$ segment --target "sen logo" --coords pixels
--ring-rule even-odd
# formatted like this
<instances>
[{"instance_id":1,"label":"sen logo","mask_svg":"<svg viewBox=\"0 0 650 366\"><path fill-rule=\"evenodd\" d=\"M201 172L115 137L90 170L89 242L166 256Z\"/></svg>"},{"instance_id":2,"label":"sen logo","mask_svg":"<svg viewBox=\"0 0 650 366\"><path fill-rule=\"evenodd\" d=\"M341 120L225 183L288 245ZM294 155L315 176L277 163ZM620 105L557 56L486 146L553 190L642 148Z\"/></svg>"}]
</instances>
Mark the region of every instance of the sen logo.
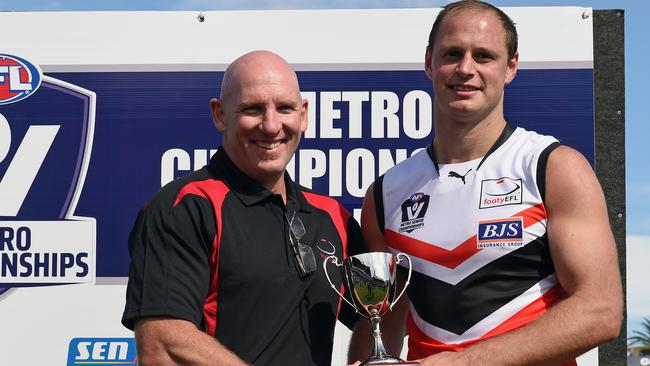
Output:
<instances>
[{"instance_id":1,"label":"sen logo","mask_svg":"<svg viewBox=\"0 0 650 366\"><path fill-rule=\"evenodd\" d=\"M480 221L479 223L477 239L477 248L504 247L517 247L523 245L523 219L520 217L513 217L511 218L499 219Z\"/></svg>"},{"instance_id":2,"label":"sen logo","mask_svg":"<svg viewBox=\"0 0 650 366\"><path fill-rule=\"evenodd\" d=\"M137 365L137 354L135 340L132 338L73 338L69 345L67 366L86 365Z\"/></svg>"},{"instance_id":3,"label":"sen logo","mask_svg":"<svg viewBox=\"0 0 650 366\"><path fill-rule=\"evenodd\" d=\"M33 94L37 90L41 84L42 77L42 73L39 67L22 58L16 56L5 54L0 54L0 105L4 105L16 102L26 98Z\"/></svg>"}]
</instances>

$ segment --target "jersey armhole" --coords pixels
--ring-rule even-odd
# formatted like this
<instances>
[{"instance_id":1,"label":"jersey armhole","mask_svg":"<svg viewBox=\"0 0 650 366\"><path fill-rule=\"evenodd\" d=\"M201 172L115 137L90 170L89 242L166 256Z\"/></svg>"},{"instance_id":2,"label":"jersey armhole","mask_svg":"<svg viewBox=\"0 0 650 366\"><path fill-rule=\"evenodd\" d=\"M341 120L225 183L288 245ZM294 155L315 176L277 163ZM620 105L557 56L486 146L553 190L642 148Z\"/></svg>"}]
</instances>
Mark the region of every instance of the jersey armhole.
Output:
<instances>
[{"instance_id":1,"label":"jersey armhole","mask_svg":"<svg viewBox=\"0 0 650 366\"><path fill-rule=\"evenodd\" d=\"M378 225L380 230L383 236L385 228L384 208L383 201L383 181L384 175L380 175L382 176L378 177L373 186L373 190L375 207L376 216Z\"/></svg>"},{"instance_id":2,"label":"jersey armhole","mask_svg":"<svg viewBox=\"0 0 650 366\"><path fill-rule=\"evenodd\" d=\"M537 187L539 191L542 202L545 203L545 197L546 175L546 169L548 160L550 153L560 146L562 145L557 141L552 143L543 150L540 154L538 159L536 177Z\"/></svg>"}]
</instances>

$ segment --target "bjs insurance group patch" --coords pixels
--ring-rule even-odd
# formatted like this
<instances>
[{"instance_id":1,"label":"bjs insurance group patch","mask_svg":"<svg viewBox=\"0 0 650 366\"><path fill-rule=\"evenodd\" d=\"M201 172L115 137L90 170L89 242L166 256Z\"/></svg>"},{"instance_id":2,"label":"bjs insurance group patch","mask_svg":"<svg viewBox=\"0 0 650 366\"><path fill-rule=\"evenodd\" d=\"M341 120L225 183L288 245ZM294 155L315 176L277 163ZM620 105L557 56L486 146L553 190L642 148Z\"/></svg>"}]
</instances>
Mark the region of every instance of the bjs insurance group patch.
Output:
<instances>
[{"instance_id":1,"label":"bjs insurance group patch","mask_svg":"<svg viewBox=\"0 0 650 366\"><path fill-rule=\"evenodd\" d=\"M479 223L477 239L477 248L481 249L497 247L518 247L523 245L523 217L512 217L508 218L480 221Z\"/></svg>"}]
</instances>

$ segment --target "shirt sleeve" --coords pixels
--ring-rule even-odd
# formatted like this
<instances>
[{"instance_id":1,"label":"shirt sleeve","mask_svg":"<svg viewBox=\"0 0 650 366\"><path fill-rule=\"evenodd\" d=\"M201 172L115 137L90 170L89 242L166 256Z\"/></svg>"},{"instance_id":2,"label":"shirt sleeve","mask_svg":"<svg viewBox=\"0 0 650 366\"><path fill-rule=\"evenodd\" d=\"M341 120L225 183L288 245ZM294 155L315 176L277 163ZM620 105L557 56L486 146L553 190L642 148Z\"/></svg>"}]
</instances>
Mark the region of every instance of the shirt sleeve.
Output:
<instances>
[{"instance_id":1,"label":"shirt sleeve","mask_svg":"<svg viewBox=\"0 0 650 366\"><path fill-rule=\"evenodd\" d=\"M136 320L144 317L165 316L188 320L201 328L203 319L203 305L209 289L209 280L211 271L210 258L211 250L216 233L216 227L213 210L206 199L192 195L188 195L179 200L167 199L158 195L139 213L129 239L129 250L131 258L125 308L122 320L124 326L132 330Z\"/></svg>"}]
</instances>

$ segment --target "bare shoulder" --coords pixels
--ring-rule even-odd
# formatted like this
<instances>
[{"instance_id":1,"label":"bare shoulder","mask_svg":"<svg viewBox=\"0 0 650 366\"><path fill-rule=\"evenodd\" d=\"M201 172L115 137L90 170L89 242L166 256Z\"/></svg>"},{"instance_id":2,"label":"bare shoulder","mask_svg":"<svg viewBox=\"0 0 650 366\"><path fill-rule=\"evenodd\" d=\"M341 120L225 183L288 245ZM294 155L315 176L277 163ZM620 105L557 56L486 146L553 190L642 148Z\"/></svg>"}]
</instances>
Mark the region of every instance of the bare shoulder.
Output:
<instances>
[{"instance_id":1,"label":"bare shoulder","mask_svg":"<svg viewBox=\"0 0 650 366\"><path fill-rule=\"evenodd\" d=\"M548 160L546 174L547 197L546 201L547 209L552 210L561 207L573 206L574 205L580 206L585 205L590 206L604 204L604 198L601 187L597 179L593 169L587 160L579 151L567 146L560 146L551 153Z\"/></svg>"},{"instance_id":2,"label":"bare shoulder","mask_svg":"<svg viewBox=\"0 0 650 366\"><path fill-rule=\"evenodd\" d=\"M549 243L554 264L562 286L571 294L581 286L588 284L595 290L608 282L615 290L618 271L615 242L610 228L605 199L602 189L590 164L579 152L571 148L563 146L553 151L549 157L546 175L546 193L545 206L548 213L548 231Z\"/></svg>"},{"instance_id":3,"label":"bare shoulder","mask_svg":"<svg viewBox=\"0 0 650 366\"><path fill-rule=\"evenodd\" d=\"M608 324L593 331L591 335L597 344L612 339L618 335L622 308L622 291L616 246L610 226L605 197L592 167L582 154L572 148L561 146L554 150L549 157L546 173L546 194L545 205L548 215L547 229L549 248L558 279L566 293L575 300L574 304L580 304L580 315L585 323L590 319L599 319L598 324Z\"/></svg>"},{"instance_id":4,"label":"bare shoulder","mask_svg":"<svg viewBox=\"0 0 650 366\"><path fill-rule=\"evenodd\" d=\"M375 204L374 183L369 186L366 192L363 202L361 217L361 227L364 239L368 248L372 251L388 251L388 247L385 241L383 233L383 228L381 228L377 219L377 209Z\"/></svg>"}]
</instances>

